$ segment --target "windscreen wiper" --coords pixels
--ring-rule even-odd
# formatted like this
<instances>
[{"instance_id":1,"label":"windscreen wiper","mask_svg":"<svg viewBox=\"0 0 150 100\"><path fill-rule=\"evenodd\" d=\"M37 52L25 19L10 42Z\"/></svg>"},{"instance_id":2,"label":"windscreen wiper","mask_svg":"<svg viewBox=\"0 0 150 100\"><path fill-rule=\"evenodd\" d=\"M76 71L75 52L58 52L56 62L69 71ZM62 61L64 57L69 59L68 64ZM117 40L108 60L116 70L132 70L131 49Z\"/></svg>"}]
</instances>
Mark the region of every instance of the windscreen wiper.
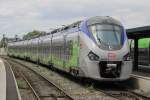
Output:
<instances>
[{"instance_id":1,"label":"windscreen wiper","mask_svg":"<svg viewBox=\"0 0 150 100\"><path fill-rule=\"evenodd\" d=\"M101 43L101 42L100 38L97 38L100 43Z\"/></svg>"}]
</instances>

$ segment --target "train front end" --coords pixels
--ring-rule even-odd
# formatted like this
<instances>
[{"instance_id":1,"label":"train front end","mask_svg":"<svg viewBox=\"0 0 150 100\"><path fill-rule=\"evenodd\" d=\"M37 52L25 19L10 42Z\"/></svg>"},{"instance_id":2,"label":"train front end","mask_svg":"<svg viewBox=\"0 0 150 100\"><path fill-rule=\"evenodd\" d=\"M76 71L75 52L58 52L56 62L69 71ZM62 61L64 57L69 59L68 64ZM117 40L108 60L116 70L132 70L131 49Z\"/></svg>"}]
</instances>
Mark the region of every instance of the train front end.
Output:
<instances>
[{"instance_id":1,"label":"train front end","mask_svg":"<svg viewBox=\"0 0 150 100\"><path fill-rule=\"evenodd\" d=\"M127 36L125 31L121 23L118 21L110 17L92 17L83 22L82 23L80 27L81 27L81 40L80 42L82 46L81 48L80 61L79 63L81 64L80 67L82 71L85 76L93 79L105 81L121 81L126 80L129 78L132 71L132 62L130 58L130 54Z\"/></svg>"}]
</instances>

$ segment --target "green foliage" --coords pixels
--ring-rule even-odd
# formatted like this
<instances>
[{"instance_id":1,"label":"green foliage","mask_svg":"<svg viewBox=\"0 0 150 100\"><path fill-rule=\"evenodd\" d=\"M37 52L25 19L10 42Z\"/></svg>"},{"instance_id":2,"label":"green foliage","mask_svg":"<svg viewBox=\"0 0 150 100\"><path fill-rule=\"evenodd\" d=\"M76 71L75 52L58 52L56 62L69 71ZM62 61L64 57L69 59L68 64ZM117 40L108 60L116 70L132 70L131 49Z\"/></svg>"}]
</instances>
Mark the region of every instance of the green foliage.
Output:
<instances>
[{"instance_id":1,"label":"green foliage","mask_svg":"<svg viewBox=\"0 0 150 100\"><path fill-rule=\"evenodd\" d=\"M6 38L2 38L0 42L0 48L4 47L4 49L7 45L7 39Z\"/></svg>"},{"instance_id":2,"label":"green foliage","mask_svg":"<svg viewBox=\"0 0 150 100\"><path fill-rule=\"evenodd\" d=\"M28 88L28 87L27 83L23 80L17 80L17 84L19 88L24 89Z\"/></svg>"},{"instance_id":3,"label":"green foliage","mask_svg":"<svg viewBox=\"0 0 150 100\"><path fill-rule=\"evenodd\" d=\"M90 92L92 92L96 89L94 89L94 84L93 83L91 84L87 84L86 87Z\"/></svg>"},{"instance_id":4,"label":"green foliage","mask_svg":"<svg viewBox=\"0 0 150 100\"><path fill-rule=\"evenodd\" d=\"M139 39L138 42L138 48L149 48L150 44L150 38L142 38L144 39ZM134 47L134 41L132 41L132 47ZM129 38L129 43L130 45L131 41Z\"/></svg>"},{"instance_id":5,"label":"green foliage","mask_svg":"<svg viewBox=\"0 0 150 100\"><path fill-rule=\"evenodd\" d=\"M150 38L145 38L143 39L139 39L138 43L139 41L139 46L137 47L142 48L149 48L149 46Z\"/></svg>"},{"instance_id":6,"label":"green foliage","mask_svg":"<svg viewBox=\"0 0 150 100\"><path fill-rule=\"evenodd\" d=\"M43 32L35 30L31 32L28 32L25 36L24 34L23 39L29 39L41 36L46 34L46 32Z\"/></svg>"}]
</instances>

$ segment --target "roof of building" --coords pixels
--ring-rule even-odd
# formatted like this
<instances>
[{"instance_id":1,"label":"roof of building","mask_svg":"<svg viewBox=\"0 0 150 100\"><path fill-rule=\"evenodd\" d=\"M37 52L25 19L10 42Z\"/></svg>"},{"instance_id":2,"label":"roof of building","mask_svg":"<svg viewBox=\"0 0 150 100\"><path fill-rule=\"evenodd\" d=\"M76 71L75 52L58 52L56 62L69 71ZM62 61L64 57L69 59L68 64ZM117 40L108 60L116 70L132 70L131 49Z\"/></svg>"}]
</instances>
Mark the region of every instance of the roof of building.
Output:
<instances>
[{"instance_id":1,"label":"roof of building","mask_svg":"<svg viewBox=\"0 0 150 100\"><path fill-rule=\"evenodd\" d=\"M126 30L128 37L128 38L132 39L139 38L145 38L149 37L150 39L150 26L142 26L144 27L140 27L128 29Z\"/></svg>"}]
</instances>

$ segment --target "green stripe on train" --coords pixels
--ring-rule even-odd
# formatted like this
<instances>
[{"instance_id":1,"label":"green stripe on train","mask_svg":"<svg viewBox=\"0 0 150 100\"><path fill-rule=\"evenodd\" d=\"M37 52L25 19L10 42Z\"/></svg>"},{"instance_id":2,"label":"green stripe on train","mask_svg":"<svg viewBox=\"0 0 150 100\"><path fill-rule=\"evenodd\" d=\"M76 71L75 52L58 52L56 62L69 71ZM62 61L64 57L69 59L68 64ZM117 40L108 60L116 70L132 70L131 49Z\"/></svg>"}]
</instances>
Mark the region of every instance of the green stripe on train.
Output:
<instances>
[{"instance_id":1,"label":"green stripe on train","mask_svg":"<svg viewBox=\"0 0 150 100\"><path fill-rule=\"evenodd\" d=\"M66 67L78 67L78 59L79 51L79 47L78 42L74 41L72 45L73 45L72 50L72 55L70 59L66 64Z\"/></svg>"},{"instance_id":2,"label":"green stripe on train","mask_svg":"<svg viewBox=\"0 0 150 100\"><path fill-rule=\"evenodd\" d=\"M67 60L65 60L61 58L61 59L54 54L52 54L52 63L54 63L54 64L59 66L60 67L65 67L63 66L68 67L78 67L78 62L79 48L78 42L76 41L71 40L68 46L69 51L71 51L71 54L69 59ZM16 50L12 51L13 54L14 52L15 56L21 56L22 57L27 56L31 58L31 59L36 61L38 58L36 53L36 55L31 53L31 52L20 53L15 51ZM39 56L41 55L38 56L43 57L42 58L39 59L43 61L41 62L47 63L51 60L51 56L49 55L46 57Z\"/></svg>"},{"instance_id":3,"label":"green stripe on train","mask_svg":"<svg viewBox=\"0 0 150 100\"><path fill-rule=\"evenodd\" d=\"M53 55L55 54L52 54L52 62L60 67L64 67L62 66L69 67L78 67L78 59L79 49L78 42L74 41L70 41L68 48L71 52L71 56L69 60L60 59L57 57Z\"/></svg>"}]
</instances>

